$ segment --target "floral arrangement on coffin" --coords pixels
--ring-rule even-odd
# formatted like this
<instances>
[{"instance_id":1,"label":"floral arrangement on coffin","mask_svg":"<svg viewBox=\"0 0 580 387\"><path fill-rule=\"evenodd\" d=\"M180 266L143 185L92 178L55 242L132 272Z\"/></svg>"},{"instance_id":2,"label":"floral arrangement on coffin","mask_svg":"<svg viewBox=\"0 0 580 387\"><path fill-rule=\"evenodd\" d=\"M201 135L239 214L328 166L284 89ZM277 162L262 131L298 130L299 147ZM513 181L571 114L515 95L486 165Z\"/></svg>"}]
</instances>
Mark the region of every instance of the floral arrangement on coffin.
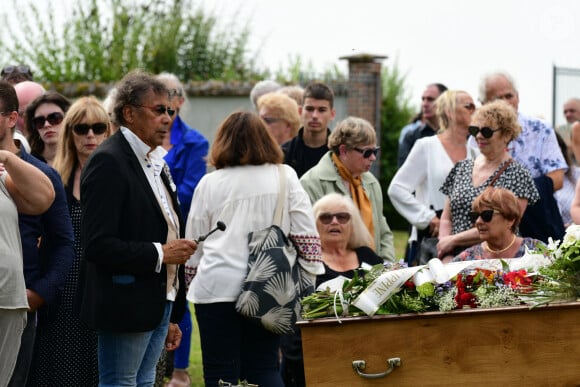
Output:
<instances>
[{"instance_id":1,"label":"floral arrangement on coffin","mask_svg":"<svg viewBox=\"0 0 580 387\"><path fill-rule=\"evenodd\" d=\"M525 300L535 305L555 302L577 300L580 296L580 225L571 225L567 229L562 242L550 239L546 249L542 249L538 252L544 254L551 258L551 263L548 265L539 269L539 275L537 280L534 284L534 292Z\"/></svg>"},{"instance_id":2,"label":"floral arrangement on coffin","mask_svg":"<svg viewBox=\"0 0 580 387\"><path fill-rule=\"evenodd\" d=\"M302 299L303 315L305 319L383 314L396 314L435 311L447 312L455 309L472 308L491 308L524 304L534 307L548 303L576 300L580 297L580 225L573 225L568 228L562 242L550 240L548 246L537 251L529 251L522 258L457 262L444 265L435 257L426 265L412 268L375 266L368 270L359 270L351 280L346 279L340 280Z\"/></svg>"},{"instance_id":3,"label":"floral arrangement on coffin","mask_svg":"<svg viewBox=\"0 0 580 387\"><path fill-rule=\"evenodd\" d=\"M463 271L441 284L426 282L418 285L411 279L406 280L401 287L376 309L373 314L397 314L417 312L438 311L447 312L455 309L470 308L488 308L519 305L523 301L518 297L533 290L531 286L533 277L528 275L525 269L509 272L477 268ZM303 312L303 318L308 319L336 316L358 316L370 314L356 306L356 301L368 287L372 281L377 278L377 273L390 271L381 265L377 265L360 277L356 273L353 279L344 281L343 288L338 291L334 291L329 288L316 292L302 300Z\"/></svg>"}]
</instances>

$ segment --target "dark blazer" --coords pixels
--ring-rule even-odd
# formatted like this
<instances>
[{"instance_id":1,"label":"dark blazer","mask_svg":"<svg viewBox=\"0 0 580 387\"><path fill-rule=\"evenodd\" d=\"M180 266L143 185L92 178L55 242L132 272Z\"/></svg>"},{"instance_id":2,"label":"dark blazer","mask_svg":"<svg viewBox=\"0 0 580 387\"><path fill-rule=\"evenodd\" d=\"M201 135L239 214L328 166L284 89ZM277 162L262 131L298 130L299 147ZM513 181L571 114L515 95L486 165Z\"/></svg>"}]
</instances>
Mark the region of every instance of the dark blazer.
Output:
<instances>
[{"instance_id":1,"label":"dark blazer","mask_svg":"<svg viewBox=\"0 0 580 387\"><path fill-rule=\"evenodd\" d=\"M80 310L81 317L91 328L122 332L141 332L155 329L160 324L166 303L166 266L162 265L160 274L155 271L159 255L152 242L166 243L168 227L160 207L135 154L122 133L119 131L108 139L91 155L81 175L81 198L82 214L81 238L83 246L83 277L81 287L83 298ZM179 323L186 307L184 269L182 264L178 272L180 286L171 317L171 322ZM181 238L185 234L175 189L162 173L163 180L170 192L173 206L179 217Z\"/></svg>"}]
</instances>

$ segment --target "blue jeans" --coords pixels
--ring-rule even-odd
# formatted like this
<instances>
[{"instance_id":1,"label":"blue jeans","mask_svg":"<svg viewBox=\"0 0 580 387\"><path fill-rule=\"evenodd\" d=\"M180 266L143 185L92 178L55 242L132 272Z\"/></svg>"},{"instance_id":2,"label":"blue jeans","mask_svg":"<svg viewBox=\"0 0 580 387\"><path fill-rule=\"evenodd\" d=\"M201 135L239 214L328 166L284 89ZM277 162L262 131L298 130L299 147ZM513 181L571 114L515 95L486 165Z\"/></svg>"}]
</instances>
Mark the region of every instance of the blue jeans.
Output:
<instances>
[{"instance_id":1,"label":"blue jeans","mask_svg":"<svg viewBox=\"0 0 580 387\"><path fill-rule=\"evenodd\" d=\"M281 337L266 330L262 326L243 317L236 312L234 302L223 302L225 303L195 304L195 310L200 336L205 383L205 387L216 387L220 379L226 382L238 385L238 380L246 380L252 384L271 387L283 387L284 385L279 371L278 352Z\"/></svg>"},{"instance_id":2,"label":"blue jeans","mask_svg":"<svg viewBox=\"0 0 580 387\"><path fill-rule=\"evenodd\" d=\"M98 331L98 340L99 387L140 386L154 386L155 381L156 365L160 357L168 331L169 319L172 308L172 302L167 302L163 317L158 327L152 331L124 333L120 332Z\"/></svg>"}]
</instances>

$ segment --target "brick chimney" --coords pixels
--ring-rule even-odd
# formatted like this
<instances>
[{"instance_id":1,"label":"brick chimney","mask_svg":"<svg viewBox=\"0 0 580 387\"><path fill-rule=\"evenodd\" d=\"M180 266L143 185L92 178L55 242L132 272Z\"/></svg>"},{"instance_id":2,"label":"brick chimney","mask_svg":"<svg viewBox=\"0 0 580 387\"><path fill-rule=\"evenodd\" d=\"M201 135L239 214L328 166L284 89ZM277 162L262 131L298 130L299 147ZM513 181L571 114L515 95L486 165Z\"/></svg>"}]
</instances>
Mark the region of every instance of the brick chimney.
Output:
<instances>
[{"instance_id":1,"label":"brick chimney","mask_svg":"<svg viewBox=\"0 0 580 387\"><path fill-rule=\"evenodd\" d=\"M363 118L369 121L375 128L377 135L377 141L380 145L381 131L380 125L381 119L382 87L381 76L382 61L388 57L385 56L363 53L354 55L340 57L341 60L347 60L349 64L348 94L347 103L349 116L355 116ZM374 162L371 171L378 179L380 171L378 162Z\"/></svg>"}]
</instances>

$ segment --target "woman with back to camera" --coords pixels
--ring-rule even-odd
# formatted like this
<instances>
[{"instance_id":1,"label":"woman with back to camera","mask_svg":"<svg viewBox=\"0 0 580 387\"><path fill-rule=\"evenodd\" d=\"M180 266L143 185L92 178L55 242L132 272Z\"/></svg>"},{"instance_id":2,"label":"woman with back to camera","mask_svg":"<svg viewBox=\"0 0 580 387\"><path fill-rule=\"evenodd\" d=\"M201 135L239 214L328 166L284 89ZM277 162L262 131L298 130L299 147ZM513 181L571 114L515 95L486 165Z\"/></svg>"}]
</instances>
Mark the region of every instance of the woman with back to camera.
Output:
<instances>
[{"instance_id":1,"label":"woman with back to camera","mask_svg":"<svg viewBox=\"0 0 580 387\"><path fill-rule=\"evenodd\" d=\"M522 215L528 203L535 203L539 198L539 194L529 171L523 166L511 158L507 148L508 144L519 135L521 131L516 112L506 101L497 100L483 106L474 113L469 130L470 134L474 136L481 153L475 160L467 159L460 161L453 167L441 188L441 192L449 196L446 200L441 220L439 241L437 248L439 257L447 262L464 249L480 242L480 236L469 217L473 200L486 188L490 186L506 188L513 192L518 198Z\"/></svg>"},{"instance_id":2,"label":"woman with back to camera","mask_svg":"<svg viewBox=\"0 0 580 387\"><path fill-rule=\"evenodd\" d=\"M32 155L52 166L57 152L57 147L60 130L62 130L64 117L70 105L70 101L60 94L53 91L49 91L34 100L27 106L25 114L25 125L29 134L29 141Z\"/></svg>"},{"instance_id":3,"label":"woman with back to camera","mask_svg":"<svg viewBox=\"0 0 580 387\"><path fill-rule=\"evenodd\" d=\"M73 225L75 254L71 268L68 274L58 303L51 307L49 313L53 322L45 326L39 326L37 330L34 356L35 366L31 368L29 379L33 385L86 386L98 386L97 336L95 331L89 329L79 318L76 306L82 255L80 233L81 222L80 185L80 176L84 165L91 154L112 133L108 114L100 103L94 96L80 98L72 104L65 117L59 139L57 152L54 162L54 167L59 173L64 184L71 220Z\"/></svg>"},{"instance_id":4,"label":"woman with back to camera","mask_svg":"<svg viewBox=\"0 0 580 387\"><path fill-rule=\"evenodd\" d=\"M280 187L279 167L283 159L282 151L259 117L251 112L236 112L228 116L219 127L210 151L209 162L217 169L202 178L195 191L186 227L186 237L194 239L209 232L219 220L228 225L224 232L216 232L200 243L198 249L188 262L188 266L198 268L189 288L188 298L194 305L200 334L205 386L217 386L219 380L234 384L242 380L262 386L283 386L278 364L278 353L280 337L237 313L235 307L246 274L249 254L248 243L248 233L266 228L272 225ZM312 208L308 196L300 184L294 170L284 164L282 169L286 179L286 196L280 229L294 241L301 254L297 263L313 277L324 271L320 254L320 242L312 216Z\"/></svg>"},{"instance_id":5,"label":"woman with back to camera","mask_svg":"<svg viewBox=\"0 0 580 387\"><path fill-rule=\"evenodd\" d=\"M488 187L473 202L473 210L468 214L478 232L482 242L463 251L452 260L455 261L506 258L518 258L524 256L526 248L533 250L537 249L538 244L543 245L541 241L531 238L523 238L516 234L518 225L522 217L520 205L517 197L508 189Z\"/></svg>"},{"instance_id":6,"label":"woman with back to camera","mask_svg":"<svg viewBox=\"0 0 580 387\"><path fill-rule=\"evenodd\" d=\"M435 102L440 125L440 129L437 135L419 139L414 145L404 163L396 173L389 186L388 194L394 207L413 227L409 240L410 245L416 248L424 237L438 237L439 231L440 216L445 203L445 195L439 191L449 172L458 161L467 158L475 158L480 152L467 144L468 130L472 115L476 107L470 95L464 91L452 90L446 90ZM408 259L409 263L414 262L415 254L411 253Z\"/></svg>"}]
</instances>

